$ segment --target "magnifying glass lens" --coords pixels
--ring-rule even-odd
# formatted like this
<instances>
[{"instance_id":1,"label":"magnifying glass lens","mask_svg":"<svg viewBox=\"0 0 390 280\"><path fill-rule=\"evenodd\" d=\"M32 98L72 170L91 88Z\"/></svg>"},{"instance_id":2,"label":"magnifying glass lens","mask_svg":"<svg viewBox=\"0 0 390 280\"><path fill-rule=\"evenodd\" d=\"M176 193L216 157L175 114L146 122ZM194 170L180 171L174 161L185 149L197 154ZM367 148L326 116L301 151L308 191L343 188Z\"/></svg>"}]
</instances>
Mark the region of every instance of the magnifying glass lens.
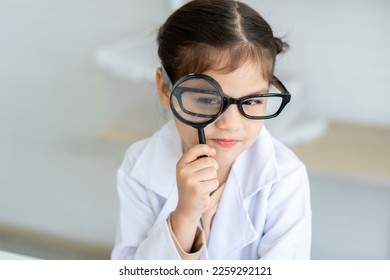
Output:
<instances>
[{"instance_id":1,"label":"magnifying glass lens","mask_svg":"<svg viewBox=\"0 0 390 280\"><path fill-rule=\"evenodd\" d=\"M223 105L223 98L218 88L209 81L199 78L191 78L184 81L175 86L172 94L171 107L175 114L180 117L183 122L194 126L205 125L215 120L218 116Z\"/></svg>"}]
</instances>

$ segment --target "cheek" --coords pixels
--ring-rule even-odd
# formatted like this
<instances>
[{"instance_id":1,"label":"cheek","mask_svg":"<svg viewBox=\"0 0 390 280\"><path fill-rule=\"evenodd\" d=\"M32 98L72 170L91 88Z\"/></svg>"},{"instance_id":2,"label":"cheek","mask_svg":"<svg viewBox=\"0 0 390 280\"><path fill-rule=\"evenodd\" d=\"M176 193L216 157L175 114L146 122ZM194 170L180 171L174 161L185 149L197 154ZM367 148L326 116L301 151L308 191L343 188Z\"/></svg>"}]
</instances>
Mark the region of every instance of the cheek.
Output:
<instances>
[{"instance_id":1,"label":"cheek","mask_svg":"<svg viewBox=\"0 0 390 280\"><path fill-rule=\"evenodd\" d=\"M265 120L254 120L245 118L245 120L244 124L245 128L250 130L253 131L260 131L264 124Z\"/></svg>"},{"instance_id":2,"label":"cheek","mask_svg":"<svg viewBox=\"0 0 390 280\"><path fill-rule=\"evenodd\" d=\"M244 151L245 150L251 146L258 138L259 134L260 134L262 129L264 125L264 121L259 121L251 120L252 122L253 123L248 125L244 128L245 132L245 141L243 147Z\"/></svg>"},{"instance_id":3,"label":"cheek","mask_svg":"<svg viewBox=\"0 0 390 280\"><path fill-rule=\"evenodd\" d=\"M244 149L249 148L256 140L261 132L261 131L264 126L264 120L248 120L251 122L247 122L244 128L245 132L246 141Z\"/></svg>"},{"instance_id":4,"label":"cheek","mask_svg":"<svg viewBox=\"0 0 390 280\"><path fill-rule=\"evenodd\" d=\"M176 119L175 120L176 126L178 130L183 143L183 148L185 152L188 148L193 146L199 143L197 131L196 129L183 123Z\"/></svg>"},{"instance_id":5,"label":"cheek","mask_svg":"<svg viewBox=\"0 0 390 280\"><path fill-rule=\"evenodd\" d=\"M249 124L248 123L247 131L253 136L251 137L257 138L257 137L261 131L264 125L264 120L250 120L255 123Z\"/></svg>"}]
</instances>

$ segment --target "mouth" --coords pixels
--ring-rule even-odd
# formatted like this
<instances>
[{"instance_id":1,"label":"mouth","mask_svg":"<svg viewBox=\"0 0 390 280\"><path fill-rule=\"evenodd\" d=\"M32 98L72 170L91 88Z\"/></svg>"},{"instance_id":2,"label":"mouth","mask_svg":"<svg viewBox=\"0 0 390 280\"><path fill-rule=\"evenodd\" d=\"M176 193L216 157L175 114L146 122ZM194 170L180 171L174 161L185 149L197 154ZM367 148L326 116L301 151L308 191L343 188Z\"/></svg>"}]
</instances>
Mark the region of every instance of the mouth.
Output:
<instances>
[{"instance_id":1,"label":"mouth","mask_svg":"<svg viewBox=\"0 0 390 280\"><path fill-rule=\"evenodd\" d=\"M219 146L223 148L231 148L235 146L239 141L238 140L230 139L212 139L212 141L216 143Z\"/></svg>"}]
</instances>

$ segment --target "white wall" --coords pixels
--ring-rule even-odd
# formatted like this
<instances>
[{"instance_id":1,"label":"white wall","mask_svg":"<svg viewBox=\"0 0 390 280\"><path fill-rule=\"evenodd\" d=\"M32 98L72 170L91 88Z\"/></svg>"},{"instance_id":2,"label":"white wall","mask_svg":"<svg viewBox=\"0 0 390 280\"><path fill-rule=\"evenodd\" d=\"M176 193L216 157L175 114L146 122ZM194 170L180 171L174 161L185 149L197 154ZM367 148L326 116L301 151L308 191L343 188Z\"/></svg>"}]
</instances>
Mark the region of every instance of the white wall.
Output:
<instances>
[{"instance_id":1,"label":"white wall","mask_svg":"<svg viewBox=\"0 0 390 280\"><path fill-rule=\"evenodd\" d=\"M22 135L31 131L31 136L45 135L49 129L52 135L57 135L57 132L72 134L78 129L71 124L77 122L89 121L78 133L82 134L95 131L98 124L104 121L106 89L101 73L94 65L93 52L100 45L131 34L162 20L162 1L149 1L145 4L140 3L135 5L134 1L119 0L109 1L83 1L73 0L65 1L39 0L35 1L17 0L2 0L0 4L0 79L2 100L1 107L2 121L8 120L7 127L22 131ZM80 121L78 113L87 112ZM156 9L148 9L151 2ZM90 125L97 119L94 127Z\"/></svg>"},{"instance_id":2,"label":"white wall","mask_svg":"<svg viewBox=\"0 0 390 280\"><path fill-rule=\"evenodd\" d=\"M102 143L98 138L99 131L109 122L111 113L107 101L106 77L95 65L93 53L97 47L162 21L164 8L161 1L100 0L34 0L0 0L0 194L0 222L12 223L92 242L111 244L115 229L116 207L115 172L121 161L125 147Z\"/></svg>"}]
</instances>

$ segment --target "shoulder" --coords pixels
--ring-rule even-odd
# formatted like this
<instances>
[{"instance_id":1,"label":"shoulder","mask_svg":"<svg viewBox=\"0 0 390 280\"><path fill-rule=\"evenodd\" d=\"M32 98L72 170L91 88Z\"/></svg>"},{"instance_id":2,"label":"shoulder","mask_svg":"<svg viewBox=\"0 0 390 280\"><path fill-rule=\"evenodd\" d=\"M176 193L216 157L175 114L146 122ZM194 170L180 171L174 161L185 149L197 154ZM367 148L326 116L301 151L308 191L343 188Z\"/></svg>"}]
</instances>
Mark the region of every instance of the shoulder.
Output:
<instances>
[{"instance_id":1,"label":"shoulder","mask_svg":"<svg viewBox=\"0 0 390 280\"><path fill-rule=\"evenodd\" d=\"M292 170L305 165L303 163L290 148L280 141L271 135L268 130L264 127L261 132L257 140L248 152L252 154L257 158L257 162L262 162L268 166L273 168L280 172L289 172L286 170Z\"/></svg>"},{"instance_id":2,"label":"shoulder","mask_svg":"<svg viewBox=\"0 0 390 280\"><path fill-rule=\"evenodd\" d=\"M284 144L277 139L276 139L271 136L273 144L274 150L275 159L278 166L281 171L292 171L296 169L303 168L305 167L304 164L292 150Z\"/></svg>"},{"instance_id":3,"label":"shoulder","mask_svg":"<svg viewBox=\"0 0 390 280\"><path fill-rule=\"evenodd\" d=\"M173 122L168 122L150 137L136 142L130 145L126 151L123 161L120 168L122 171L128 174L131 170L134 165L140 160L148 162L163 156L164 147L172 146L172 140L173 142L176 134L174 129L176 129Z\"/></svg>"},{"instance_id":4,"label":"shoulder","mask_svg":"<svg viewBox=\"0 0 390 280\"><path fill-rule=\"evenodd\" d=\"M286 195L291 192L293 193L298 192L302 192L304 193L309 192L309 184L307 170L305 165L291 149L283 143L270 135L273 145L273 153L275 161L275 165L278 175L279 179L273 187L274 190L279 189Z\"/></svg>"},{"instance_id":5,"label":"shoulder","mask_svg":"<svg viewBox=\"0 0 390 280\"><path fill-rule=\"evenodd\" d=\"M126 151L121 165L119 169L123 172L127 174L130 172L131 168L135 163L137 159L146 147L150 141L151 138L148 138L141 140L134 143L130 145Z\"/></svg>"},{"instance_id":6,"label":"shoulder","mask_svg":"<svg viewBox=\"0 0 390 280\"><path fill-rule=\"evenodd\" d=\"M125 187L132 185L137 185L142 187L167 198L172 192L175 182L175 178L176 164L182 153L180 136L174 123L171 120L158 131L152 135L152 137L135 143L128 148L122 163L118 171L118 178L120 182L124 182Z\"/></svg>"}]
</instances>

